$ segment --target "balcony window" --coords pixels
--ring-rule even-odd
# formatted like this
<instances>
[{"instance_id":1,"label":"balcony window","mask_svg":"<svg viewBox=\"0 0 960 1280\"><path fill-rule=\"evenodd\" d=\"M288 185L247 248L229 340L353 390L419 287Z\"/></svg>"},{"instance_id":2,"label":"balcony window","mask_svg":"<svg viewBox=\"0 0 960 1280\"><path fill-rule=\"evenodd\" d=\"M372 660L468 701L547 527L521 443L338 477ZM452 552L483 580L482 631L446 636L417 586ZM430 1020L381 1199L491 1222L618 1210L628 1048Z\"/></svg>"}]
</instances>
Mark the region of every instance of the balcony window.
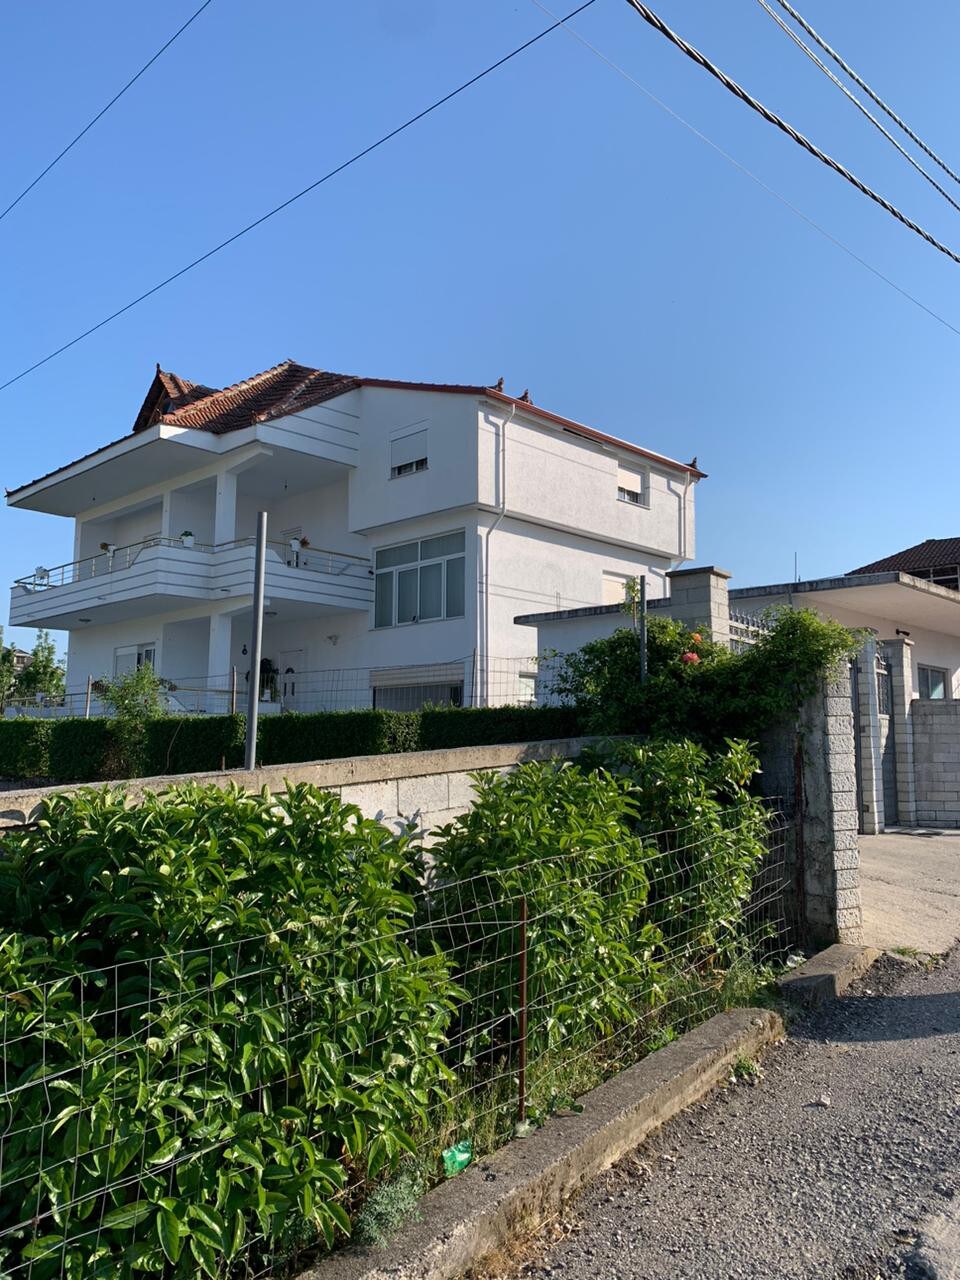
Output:
<instances>
[{"instance_id":1,"label":"balcony window","mask_svg":"<svg viewBox=\"0 0 960 1280\"><path fill-rule=\"evenodd\" d=\"M156 668L156 646L154 641L145 644L119 647L114 650L114 676L116 677L136 670L147 665Z\"/></svg>"},{"instance_id":2,"label":"balcony window","mask_svg":"<svg viewBox=\"0 0 960 1280\"><path fill-rule=\"evenodd\" d=\"M374 626L380 628L426 621L464 617L465 606L465 533L459 531L383 549L376 553Z\"/></svg>"}]
</instances>

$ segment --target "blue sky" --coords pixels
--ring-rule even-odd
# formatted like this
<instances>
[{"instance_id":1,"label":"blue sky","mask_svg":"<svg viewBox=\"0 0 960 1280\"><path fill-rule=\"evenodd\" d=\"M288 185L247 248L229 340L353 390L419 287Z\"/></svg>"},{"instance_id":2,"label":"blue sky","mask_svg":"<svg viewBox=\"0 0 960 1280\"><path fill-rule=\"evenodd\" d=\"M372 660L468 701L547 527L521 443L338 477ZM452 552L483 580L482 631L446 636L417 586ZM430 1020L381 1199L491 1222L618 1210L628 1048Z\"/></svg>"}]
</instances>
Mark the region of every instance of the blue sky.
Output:
<instances>
[{"instance_id":1,"label":"blue sky","mask_svg":"<svg viewBox=\"0 0 960 1280\"><path fill-rule=\"evenodd\" d=\"M10 488L127 431L156 364L219 386L285 359L375 376L529 386L537 403L684 460L695 454L710 477L698 490L698 559L732 569L737 585L790 579L796 550L802 577L842 571L926 537L960 534L953 508L958 338L828 241L560 30L433 116L167 290L0 395L1 482ZM352 0L351 4L217 0L38 188L0 224L4 290L0 382L83 329L549 23L533 0ZM622 0L600 0L573 24L601 50L856 253L960 329L959 270L753 115L643 23ZM4 7L0 111L10 124L0 182L4 205L195 8L197 3L49 3ZM960 220L750 0L657 0L661 15L755 93L943 239L960 248ZM954 57L960 26L956 6L925 6L921 23L888 0L801 0L805 15L956 169L960 163ZM0 567L6 579L70 558L68 521L0 509Z\"/></svg>"}]
</instances>

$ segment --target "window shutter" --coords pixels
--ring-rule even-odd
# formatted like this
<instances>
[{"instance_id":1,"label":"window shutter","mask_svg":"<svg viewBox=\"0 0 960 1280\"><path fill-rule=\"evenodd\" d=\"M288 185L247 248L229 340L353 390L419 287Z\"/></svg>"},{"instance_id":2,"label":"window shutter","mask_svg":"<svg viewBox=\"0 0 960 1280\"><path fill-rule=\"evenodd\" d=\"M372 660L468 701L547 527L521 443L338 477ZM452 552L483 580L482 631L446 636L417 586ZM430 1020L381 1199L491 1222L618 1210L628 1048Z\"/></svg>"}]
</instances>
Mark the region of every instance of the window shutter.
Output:
<instances>
[{"instance_id":1,"label":"window shutter","mask_svg":"<svg viewBox=\"0 0 960 1280\"><path fill-rule=\"evenodd\" d=\"M399 467L428 457L427 429L421 429L391 441L391 468Z\"/></svg>"}]
</instances>

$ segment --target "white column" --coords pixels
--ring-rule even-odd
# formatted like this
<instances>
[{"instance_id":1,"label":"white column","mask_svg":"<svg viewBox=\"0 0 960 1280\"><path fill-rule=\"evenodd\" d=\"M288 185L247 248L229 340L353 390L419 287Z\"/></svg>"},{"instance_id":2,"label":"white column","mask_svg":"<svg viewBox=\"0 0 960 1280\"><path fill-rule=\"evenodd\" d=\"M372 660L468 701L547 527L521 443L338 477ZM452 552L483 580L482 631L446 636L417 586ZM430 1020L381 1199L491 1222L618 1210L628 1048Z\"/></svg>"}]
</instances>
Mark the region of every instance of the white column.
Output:
<instances>
[{"instance_id":1,"label":"white column","mask_svg":"<svg viewBox=\"0 0 960 1280\"><path fill-rule=\"evenodd\" d=\"M206 699L206 710L212 714L225 714L229 711L227 691L230 687L231 648L232 634L232 613L218 613L211 615L208 648L207 681L209 693Z\"/></svg>"},{"instance_id":2,"label":"white column","mask_svg":"<svg viewBox=\"0 0 960 1280\"><path fill-rule=\"evenodd\" d=\"M215 545L234 541L236 534L236 509L237 477L234 471L226 471L217 475L213 541Z\"/></svg>"},{"instance_id":3,"label":"white column","mask_svg":"<svg viewBox=\"0 0 960 1280\"><path fill-rule=\"evenodd\" d=\"M161 525L160 534L162 538L169 538L173 536L171 532L172 504L172 494L169 489L162 496L161 519Z\"/></svg>"},{"instance_id":4,"label":"white column","mask_svg":"<svg viewBox=\"0 0 960 1280\"><path fill-rule=\"evenodd\" d=\"M884 831L885 821L882 766L881 735L877 681L877 640L872 635L864 644L856 660L858 709L861 821L863 834L874 835Z\"/></svg>"}]
</instances>

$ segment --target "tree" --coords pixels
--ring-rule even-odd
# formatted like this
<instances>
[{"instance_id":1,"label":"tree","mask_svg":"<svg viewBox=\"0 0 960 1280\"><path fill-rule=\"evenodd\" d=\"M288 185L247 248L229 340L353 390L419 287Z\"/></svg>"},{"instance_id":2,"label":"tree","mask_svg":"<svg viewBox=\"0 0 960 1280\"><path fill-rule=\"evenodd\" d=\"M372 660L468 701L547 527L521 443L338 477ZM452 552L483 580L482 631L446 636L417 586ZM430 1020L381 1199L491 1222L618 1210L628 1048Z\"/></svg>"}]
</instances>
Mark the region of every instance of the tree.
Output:
<instances>
[{"instance_id":1,"label":"tree","mask_svg":"<svg viewBox=\"0 0 960 1280\"><path fill-rule=\"evenodd\" d=\"M133 777L142 775L147 747L147 725L149 721L163 715L165 710L164 690L170 688L170 683L155 673L151 664L146 663L134 670L126 672L109 681L98 682L94 687L102 701L112 714L116 757L111 763L112 776Z\"/></svg>"},{"instance_id":2,"label":"tree","mask_svg":"<svg viewBox=\"0 0 960 1280\"><path fill-rule=\"evenodd\" d=\"M19 674L16 679L16 693L24 697L32 697L38 695L58 696L64 692L65 682L64 663L58 658L55 645L48 631L40 628L32 652L32 660Z\"/></svg>"},{"instance_id":3,"label":"tree","mask_svg":"<svg viewBox=\"0 0 960 1280\"><path fill-rule=\"evenodd\" d=\"M3 629L0 625L0 714L4 709L6 704L14 692L16 684L16 676L13 649L3 646Z\"/></svg>"}]
</instances>

